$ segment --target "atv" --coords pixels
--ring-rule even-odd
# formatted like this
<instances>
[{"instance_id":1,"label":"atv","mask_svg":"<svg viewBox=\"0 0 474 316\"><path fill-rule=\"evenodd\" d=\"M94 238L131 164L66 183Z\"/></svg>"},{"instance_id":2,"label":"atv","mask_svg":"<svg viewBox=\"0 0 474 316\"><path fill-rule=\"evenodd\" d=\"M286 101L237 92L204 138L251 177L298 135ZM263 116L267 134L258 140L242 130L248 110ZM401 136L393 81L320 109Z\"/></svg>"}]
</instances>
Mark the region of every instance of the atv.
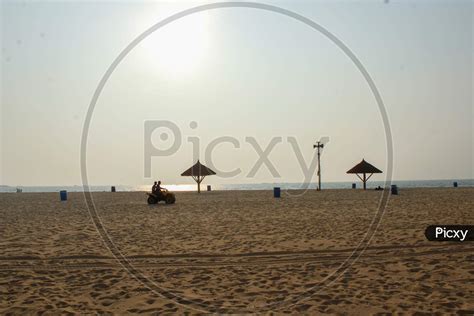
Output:
<instances>
[{"instance_id":1,"label":"atv","mask_svg":"<svg viewBox=\"0 0 474 316\"><path fill-rule=\"evenodd\" d=\"M176 200L175 195L174 193L170 192L166 189L162 188L160 192L154 193L145 193L149 196L147 200L148 204L156 204L161 201L165 201L166 204L174 204Z\"/></svg>"}]
</instances>

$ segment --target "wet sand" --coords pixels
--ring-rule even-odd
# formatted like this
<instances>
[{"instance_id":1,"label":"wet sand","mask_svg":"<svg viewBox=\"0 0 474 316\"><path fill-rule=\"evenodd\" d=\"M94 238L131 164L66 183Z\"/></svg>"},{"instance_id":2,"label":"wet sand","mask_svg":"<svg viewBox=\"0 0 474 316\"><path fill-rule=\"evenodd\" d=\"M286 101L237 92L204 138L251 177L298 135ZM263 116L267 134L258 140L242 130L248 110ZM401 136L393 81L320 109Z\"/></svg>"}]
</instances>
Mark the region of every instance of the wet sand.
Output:
<instances>
[{"instance_id":1,"label":"wet sand","mask_svg":"<svg viewBox=\"0 0 474 316\"><path fill-rule=\"evenodd\" d=\"M204 313L258 313L329 314L428 313L474 313L474 243L428 242L424 235L425 228L432 224L474 224L474 188L420 189L401 189L399 196L392 196L377 231L365 251L353 252L365 237L377 211L381 192L356 190L328 190L320 192L310 191L298 197L282 194L282 199L274 199L271 191L219 191L202 193L178 192L176 205L146 205L146 195L142 192L92 193L103 228L113 242L112 253L109 244L102 239L89 214L82 193L69 193L68 202L59 202L59 193L40 193L0 194L0 314L21 314L38 312L71 314ZM119 252L126 260L119 261L114 258Z\"/></svg>"}]
</instances>

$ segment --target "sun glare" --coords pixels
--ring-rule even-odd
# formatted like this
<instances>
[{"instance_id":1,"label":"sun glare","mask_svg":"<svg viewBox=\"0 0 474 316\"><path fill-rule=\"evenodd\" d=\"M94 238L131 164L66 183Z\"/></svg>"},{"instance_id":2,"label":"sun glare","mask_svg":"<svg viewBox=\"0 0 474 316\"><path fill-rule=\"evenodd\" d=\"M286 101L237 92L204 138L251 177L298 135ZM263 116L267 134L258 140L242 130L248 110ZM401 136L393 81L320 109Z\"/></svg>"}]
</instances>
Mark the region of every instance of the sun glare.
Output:
<instances>
[{"instance_id":1,"label":"sun glare","mask_svg":"<svg viewBox=\"0 0 474 316\"><path fill-rule=\"evenodd\" d=\"M144 48L147 56L146 61L149 65L153 66L153 71L163 71L166 76L179 77L191 74L196 71L198 67L204 63L207 55L209 43L209 17L207 12L200 12L177 20L159 29L151 36L144 41Z\"/></svg>"}]
</instances>

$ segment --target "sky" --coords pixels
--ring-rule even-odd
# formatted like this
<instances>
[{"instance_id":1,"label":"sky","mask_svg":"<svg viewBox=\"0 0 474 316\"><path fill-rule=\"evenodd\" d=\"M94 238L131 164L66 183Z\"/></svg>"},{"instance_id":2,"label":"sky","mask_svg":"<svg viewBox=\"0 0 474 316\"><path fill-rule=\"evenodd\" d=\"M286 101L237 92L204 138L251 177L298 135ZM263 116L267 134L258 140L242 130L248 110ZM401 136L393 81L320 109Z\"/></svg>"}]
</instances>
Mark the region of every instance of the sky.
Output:
<instances>
[{"instance_id":1,"label":"sky","mask_svg":"<svg viewBox=\"0 0 474 316\"><path fill-rule=\"evenodd\" d=\"M147 37L128 53L111 75L100 95L92 116L88 136L86 162L89 184L143 185L157 179L170 184L187 184L193 181L179 175L198 159L218 172L212 184L294 182L316 181L315 173L304 172L301 163L309 164L315 157L314 142L328 136L321 158L323 181L355 181L346 171L364 158L385 172L372 179L385 180L388 162L386 135L380 111L366 81L349 57L327 37L299 21L276 13L248 8L225 8L196 13L168 24ZM1 84L0 185L82 185L80 159L83 128L91 99L104 73L125 47L147 29L170 15L208 2L48 1L1 1ZM394 180L437 179L473 179L473 4L469 1L265 1L270 4L296 12L318 23L342 41L359 59L374 81L385 104L393 139L393 176ZM157 127L145 134L146 124ZM169 129L169 125L175 126L179 134ZM272 143L267 155L261 154ZM147 160L150 164L149 175L146 166Z\"/></svg>"}]
</instances>

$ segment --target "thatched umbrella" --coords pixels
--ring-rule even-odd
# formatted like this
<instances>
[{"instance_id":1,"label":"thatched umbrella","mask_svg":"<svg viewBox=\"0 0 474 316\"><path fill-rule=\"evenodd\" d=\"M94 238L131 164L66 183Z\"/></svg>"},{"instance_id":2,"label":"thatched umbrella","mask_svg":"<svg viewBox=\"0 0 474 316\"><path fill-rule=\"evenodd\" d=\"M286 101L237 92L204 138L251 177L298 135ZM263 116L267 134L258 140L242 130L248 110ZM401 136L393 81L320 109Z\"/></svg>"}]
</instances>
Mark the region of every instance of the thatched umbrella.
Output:
<instances>
[{"instance_id":1,"label":"thatched umbrella","mask_svg":"<svg viewBox=\"0 0 474 316\"><path fill-rule=\"evenodd\" d=\"M363 183L363 187L365 191L366 189L366 181L375 173L381 173L383 172L363 159L360 163L356 165L348 171L346 172L349 174L356 174ZM366 174L371 174L367 177L366 178ZM363 174L363 177L362 177L358 174Z\"/></svg>"},{"instance_id":2,"label":"thatched umbrella","mask_svg":"<svg viewBox=\"0 0 474 316\"><path fill-rule=\"evenodd\" d=\"M204 178L207 176L216 174L214 171L200 163L198 159L197 163L182 173L181 176L191 176L196 182L198 186L198 193L200 193L200 185Z\"/></svg>"}]
</instances>

